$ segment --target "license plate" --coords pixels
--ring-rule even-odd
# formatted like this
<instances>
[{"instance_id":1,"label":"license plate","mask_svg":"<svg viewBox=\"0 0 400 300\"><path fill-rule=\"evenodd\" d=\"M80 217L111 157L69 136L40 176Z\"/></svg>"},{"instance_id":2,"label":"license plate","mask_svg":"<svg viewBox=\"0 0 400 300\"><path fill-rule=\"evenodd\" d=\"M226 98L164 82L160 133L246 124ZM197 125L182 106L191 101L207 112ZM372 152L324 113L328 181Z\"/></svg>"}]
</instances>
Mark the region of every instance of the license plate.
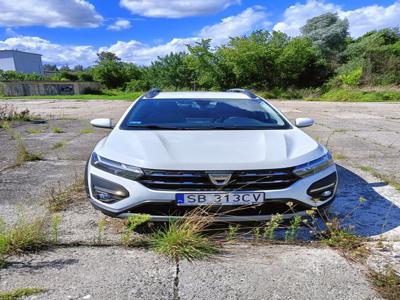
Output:
<instances>
[{"instance_id":1,"label":"license plate","mask_svg":"<svg viewBox=\"0 0 400 300\"><path fill-rule=\"evenodd\" d=\"M177 205L188 206L193 206L216 205L251 205L260 204L264 202L264 192L233 192L231 193L208 193L176 194L176 201Z\"/></svg>"}]
</instances>

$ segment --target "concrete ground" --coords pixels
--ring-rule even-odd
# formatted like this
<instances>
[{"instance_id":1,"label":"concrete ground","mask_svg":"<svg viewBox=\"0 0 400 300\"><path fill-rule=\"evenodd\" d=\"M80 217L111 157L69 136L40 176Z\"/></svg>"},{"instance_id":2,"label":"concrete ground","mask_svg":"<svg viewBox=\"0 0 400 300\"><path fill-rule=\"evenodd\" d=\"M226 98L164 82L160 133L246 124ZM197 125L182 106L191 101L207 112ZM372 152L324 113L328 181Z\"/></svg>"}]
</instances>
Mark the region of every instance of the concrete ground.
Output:
<instances>
[{"instance_id":1,"label":"concrete ground","mask_svg":"<svg viewBox=\"0 0 400 300\"><path fill-rule=\"evenodd\" d=\"M289 101L272 101L275 105L291 119L301 116L315 118L316 125L304 130L325 145L334 153L339 165L340 186L337 199L332 208L332 213L343 219L346 224L353 226L357 234L374 239L383 239L390 242L390 247L380 249L371 243L373 254L369 260L372 265L381 266L390 262L399 268L400 254L400 192L371 174L371 170L394 181L400 181L398 170L400 166L400 104L390 103L340 103ZM110 299L169 299L173 297L173 284L175 267L162 257L144 249L127 249L114 246L119 240L120 224L116 221L107 219L106 231L102 235L102 244L111 245L103 247L73 246L78 243L90 245L99 237L98 223L103 217L82 199L63 213L60 236L60 241L69 245L27 256L12 258L10 267L0 270L0 290L31 286L45 288L49 290L35 299ZM181 299L295 299L372 299L379 298L367 281L364 266L350 263L332 249L290 245L256 246L245 244L235 244L226 248L226 253L209 260L193 263L182 262L178 288ZM16 212L23 210L27 216L46 214L46 200L53 190L60 191L81 178L85 162L95 144L108 131L90 128L89 119L99 117L110 117L117 120L130 103L125 101L32 100L28 101L2 101L16 106L18 110L29 109L32 113L39 114L47 121L43 124L21 123L13 128L14 133L19 132L22 141L29 152L41 153L43 160L25 163L18 167L12 167L16 158L16 141L9 132L0 130L0 216L10 223L16 219ZM53 133L55 127L62 129L63 133Z\"/></svg>"}]
</instances>

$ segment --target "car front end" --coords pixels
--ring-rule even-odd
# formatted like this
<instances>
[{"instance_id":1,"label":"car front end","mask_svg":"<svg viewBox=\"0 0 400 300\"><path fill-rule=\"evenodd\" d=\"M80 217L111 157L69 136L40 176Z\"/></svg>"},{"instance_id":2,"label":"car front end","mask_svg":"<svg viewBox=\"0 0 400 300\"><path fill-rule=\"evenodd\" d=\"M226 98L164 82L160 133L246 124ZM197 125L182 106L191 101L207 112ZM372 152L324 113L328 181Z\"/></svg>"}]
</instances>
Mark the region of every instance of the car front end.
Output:
<instances>
[{"instance_id":1,"label":"car front end","mask_svg":"<svg viewBox=\"0 0 400 300\"><path fill-rule=\"evenodd\" d=\"M321 208L329 207L335 197L338 179L336 167L330 153L307 135L284 119L286 124L279 127L274 123L272 130L259 130L250 126L240 130L235 127L206 130L190 129L173 130L170 125L163 128L146 127L146 130L137 130L137 121L130 121L134 130L124 130L124 121L120 121L109 135L98 143L88 162L85 174L87 191L90 202L95 208L112 217L124 218L137 214L147 214L155 221L166 221L183 217L199 206L216 215L218 221L264 221L279 213L287 219L297 215L306 215L306 211L314 207ZM179 109L187 111L187 104L181 101ZM129 113L122 118L129 119ZM196 109L203 110L193 104Z\"/></svg>"}]
</instances>

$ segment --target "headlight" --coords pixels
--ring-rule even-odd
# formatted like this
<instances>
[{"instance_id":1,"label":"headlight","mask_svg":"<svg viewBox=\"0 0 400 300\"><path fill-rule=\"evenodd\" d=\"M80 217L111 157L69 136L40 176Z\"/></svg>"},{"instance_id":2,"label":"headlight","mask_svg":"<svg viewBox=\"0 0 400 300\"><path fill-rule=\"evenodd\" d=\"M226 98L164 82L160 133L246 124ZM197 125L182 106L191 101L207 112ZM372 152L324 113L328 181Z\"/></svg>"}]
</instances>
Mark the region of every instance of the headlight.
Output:
<instances>
[{"instance_id":1,"label":"headlight","mask_svg":"<svg viewBox=\"0 0 400 300\"><path fill-rule=\"evenodd\" d=\"M298 166L294 169L293 173L300 177L305 177L318 172L334 164L334 162L332 158L332 156L328 151L328 153L321 157L317 159L304 164Z\"/></svg>"},{"instance_id":2,"label":"headlight","mask_svg":"<svg viewBox=\"0 0 400 300\"><path fill-rule=\"evenodd\" d=\"M141 177L144 173L140 168L133 166L117 162L100 156L93 152L91 158L91 165L102 170L113 174L119 176L132 180L136 180Z\"/></svg>"}]
</instances>

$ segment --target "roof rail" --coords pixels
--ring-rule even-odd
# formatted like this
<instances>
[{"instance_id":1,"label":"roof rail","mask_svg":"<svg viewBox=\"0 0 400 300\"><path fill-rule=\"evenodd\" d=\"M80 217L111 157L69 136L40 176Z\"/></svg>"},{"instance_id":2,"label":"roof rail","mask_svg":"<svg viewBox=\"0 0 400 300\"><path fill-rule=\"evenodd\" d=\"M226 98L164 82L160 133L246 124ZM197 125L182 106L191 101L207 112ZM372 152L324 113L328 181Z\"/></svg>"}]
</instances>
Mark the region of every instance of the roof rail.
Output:
<instances>
[{"instance_id":1,"label":"roof rail","mask_svg":"<svg viewBox=\"0 0 400 300\"><path fill-rule=\"evenodd\" d=\"M146 93L144 95L145 98L153 98L159 94L160 93L160 89L156 88L153 88L151 89Z\"/></svg>"},{"instance_id":2,"label":"roof rail","mask_svg":"<svg viewBox=\"0 0 400 300\"><path fill-rule=\"evenodd\" d=\"M245 89L237 88L232 88L234 89L230 89L225 92L227 92L242 93L246 95L250 98L258 98L257 95L256 95L250 91Z\"/></svg>"}]
</instances>

